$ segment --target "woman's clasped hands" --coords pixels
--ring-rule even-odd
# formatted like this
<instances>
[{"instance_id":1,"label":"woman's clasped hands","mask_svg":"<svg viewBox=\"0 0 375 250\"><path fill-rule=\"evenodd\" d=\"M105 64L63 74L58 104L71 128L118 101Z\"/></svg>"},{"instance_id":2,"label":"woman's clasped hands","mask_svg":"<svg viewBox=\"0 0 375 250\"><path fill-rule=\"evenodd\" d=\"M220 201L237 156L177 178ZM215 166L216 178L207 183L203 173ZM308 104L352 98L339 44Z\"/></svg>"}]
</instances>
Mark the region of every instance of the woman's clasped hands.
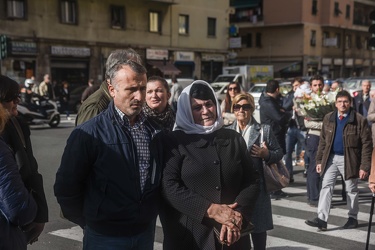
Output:
<instances>
[{"instance_id":1,"label":"woman's clasped hands","mask_svg":"<svg viewBox=\"0 0 375 250\"><path fill-rule=\"evenodd\" d=\"M237 205L237 203L227 205L225 204L213 204L208 208L207 213L208 217L213 219L222 225L220 232L220 242L229 246L233 244L240 239L241 235L240 230L242 226L243 220L241 213L234 210Z\"/></svg>"}]
</instances>

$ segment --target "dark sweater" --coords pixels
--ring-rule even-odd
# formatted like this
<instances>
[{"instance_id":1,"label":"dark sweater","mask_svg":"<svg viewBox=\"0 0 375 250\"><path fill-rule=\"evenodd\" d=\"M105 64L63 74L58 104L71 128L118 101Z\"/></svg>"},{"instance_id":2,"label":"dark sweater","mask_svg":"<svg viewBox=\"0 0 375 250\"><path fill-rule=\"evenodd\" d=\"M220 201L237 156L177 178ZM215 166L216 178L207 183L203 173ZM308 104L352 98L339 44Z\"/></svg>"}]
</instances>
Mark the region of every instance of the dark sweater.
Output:
<instances>
[{"instance_id":1,"label":"dark sweater","mask_svg":"<svg viewBox=\"0 0 375 250\"><path fill-rule=\"evenodd\" d=\"M332 150L332 153L338 155L344 155L344 149L343 136L343 132L345 125L348 120L349 115L348 115L341 120L340 121L339 117L336 117L336 124L337 124L334 138Z\"/></svg>"}]
</instances>

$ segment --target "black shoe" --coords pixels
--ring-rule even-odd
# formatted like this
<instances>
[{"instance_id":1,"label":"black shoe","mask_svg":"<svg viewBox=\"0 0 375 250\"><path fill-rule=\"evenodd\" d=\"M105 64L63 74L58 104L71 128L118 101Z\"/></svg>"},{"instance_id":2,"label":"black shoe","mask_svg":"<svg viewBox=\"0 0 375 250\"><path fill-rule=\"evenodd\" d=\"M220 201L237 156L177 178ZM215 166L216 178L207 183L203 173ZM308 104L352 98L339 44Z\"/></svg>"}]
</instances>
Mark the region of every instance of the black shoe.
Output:
<instances>
[{"instance_id":1,"label":"black shoe","mask_svg":"<svg viewBox=\"0 0 375 250\"><path fill-rule=\"evenodd\" d=\"M279 191L275 191L274 194L277 195L281 198L285 198L289 197L289 195L281 190L277 190Z\"/></svg>"},{"instance_id":2,"label":"black shoe","mask_svg":"<svg viewBox=\"0 0 375 250\"><path fill-rule=\"evenodd\" d=\"M313 220L306 220L305 223L310 226L315 227L316 227L322 231L326 231L327 229L327 222L324 221L318 218L314 218Z\"/></svg>"},{"instance_id":3,"label":"black shoe","mask_svg":"<svg viewBox=\"0 0 375 250\"><path fill-rule=\"evenodd\" d=\"M308 201L308 204L312 207L318 207L318 201Z\"/></svg>"},{"instance_id":4,"label":"black shoe","mask_svg":"<svg viewBox=\"0 0 375 250\"><path fill-rule=\"evenodd\" d=\"M307 169L305 169L303 173L303 177L306 178L307 176Z\"/></svg>"},{"instance_id":5,"label":"black shoe","mask_svg":"<svg viewBox=\"0 0 375 250\"><path fill-rule=\"evenodd\" d=\"M295 182L294 178L290 178L289 183L294 183Z\"/></svg>"},{"instance_id":6,"label":"black shoe","mask_svg":"<svg viewBox=\"0 0 375 250\"><path fill-rule=\"evenodd\" d=\"M270 193L270 198L274 200L280 200L281 198L281 197L273 192L274 193Z\"/></svg>"},{"instance_id":7,"label":"black shoe","mask_svg":"<svg viewBox=\"0 0 375 250\"><path fill-rule=\"evenodd\" d=\"M345 229L353 229L358 227L358 221L355 219L351 217L349 217L348 221L346 223L343 227Z\"/></svg>"}]
</instances>

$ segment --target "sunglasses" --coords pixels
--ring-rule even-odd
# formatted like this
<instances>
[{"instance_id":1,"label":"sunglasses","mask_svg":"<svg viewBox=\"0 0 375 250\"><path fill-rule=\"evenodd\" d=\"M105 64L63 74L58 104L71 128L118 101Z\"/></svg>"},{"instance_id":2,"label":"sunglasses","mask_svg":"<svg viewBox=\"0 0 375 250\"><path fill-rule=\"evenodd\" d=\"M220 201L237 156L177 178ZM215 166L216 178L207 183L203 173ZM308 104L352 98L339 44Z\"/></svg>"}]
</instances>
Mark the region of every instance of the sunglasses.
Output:
<instances>
[{"instance_id":1,"label":"sunglasses","mask_svg":"<svg viewBox=\"0 0 375 250\"><path fill-rule=\"evenodd\" d=\"M228 88L228 91L237 91L239 90L235 87L233 88Z\"/></svg>"},{"instance_id":2,"label":"sunglasses","mask_svg":"<svg viewBox=\"0 0 375 250\"><path fill-rule=\"evenodd\" d=\"M12 95L11 94L7 95L4 99L3 102L11 102L17 99L21 98L21 97L20 93L16 93Z\"/></svg>"},{"instance_id":3,"label":"sunglasses","mask_svg":"<svg viewBox=\"0 0 375 250\"><path fill-rule=\"evenodd\" d=\"M247 111L251 110L252 106L249 104L239 105L241 104L235 104L234 106L233 104L233 109L234 111L238 111L242 108L243 111Z\"/></svg>"}]
</instances>

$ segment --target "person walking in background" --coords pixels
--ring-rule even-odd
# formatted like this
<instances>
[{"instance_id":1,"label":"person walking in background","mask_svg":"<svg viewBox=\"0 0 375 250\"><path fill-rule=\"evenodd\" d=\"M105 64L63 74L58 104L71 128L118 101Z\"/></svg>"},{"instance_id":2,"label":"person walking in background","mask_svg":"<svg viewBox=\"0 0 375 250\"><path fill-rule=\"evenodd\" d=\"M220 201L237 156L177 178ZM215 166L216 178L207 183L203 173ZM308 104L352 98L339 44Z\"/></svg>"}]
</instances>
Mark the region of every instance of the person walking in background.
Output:
<instances>
[{"instance_id":1,"label":"person walking in background","mask_svg":"<svg viewBox=\"0 0 375 250\"><path fill-rule=\"evenodd\" d=\"M79 109L76 117L76 121L75 126L79 125L88 120L94 117L107 108L112 99L109 93L109 79L106 74L106 79L102 82L98 90L91 95L84 101ZM132 60L136 62L141 65L143 65L142 59L137 52L130 48L129 49L112 51L112 52L108 57L106 63L106 72L110 70L117 62L121 61Z\"/></svg>"},{"instance_id":2,"label":"person walking in background","mask_svg":"<svg viewBox=\"0 0 375 250\"><path fill-rule=\"evenodd\" d=\"M43 184L43 179L42 175L38 173L38 164L34 156L30 136L30 130L28 126L18 115L17 106L19 102L18 96L20 92L18 83L7 77L1 76L0 85L0 100L2 105L6 110L10 116L1 135L6 144L10 147L15 157L23 182L26 187L33 195L38 207L37 215L33 221L23 230L27 232L27 240L30 244L37 241L39 236L43 230L46 222L48 222L48 209ZM10 100L6 100L11 96L16 99Z\"/></svg>"},{"instance_id":3,"label":"person walking in background","mask_svg":"<svg viewBox=\"0 0 375 250\"><path fill-rule=\"evenodd\" d=\"M357 112L359 113L366 118L367 118L368 113L371 101L370 97L371 85L370 81L368 80L363 80L361 84L362 90L358 95L354 97L353 109ZM371 125L371 122L368 124Z\"/></svg>"},{"instance_id":4,"label":"person walking in background","mask_svg":"<svg viewBox=\"0 0 375 250\"><path fill-rule=\"evenodd\" d=\"M88 84L88 86L87 86L82 94L81 99L81 103L82 103L92 94L98 89L98 86L95 86L94 81L93 79L89 79Z\"/></svg>"},{"instance_id":5,"label":"person walking in background","mask_svg":"<svg viewBox=\"0 0 375 250\"><path fill-rule=\"evenodd\" d=\"M52 100L54 99L54 95L53 86L52 86L49 74L45 74L43 78L43 80L39 85L39 95L43 96L44 97Z\"/></svg>"},{"instance_id":6,"label":"person walking in background","mask_svg":"<svg viewBox=\"0 0 375 250\"><path fill-rule=\"evenodd\" d=\"M1 135L0 140L0 230L0 249L11 250L23 250L27 249L27 245L36 241L43 227L39 228L35 223L36 217L40 211L34 198L41 194L36 195L25 185L30 184L31 179L27 177L28 183L21 177L21 172L25 171L23 174L27 174L25 167L20 169L16 162L14 153ZM3 131L11 115L17 112L16 107L19 102L19 88L17 83L6 76L0 75L0 85L2 89L0 93L1 104L0 105L0 134L3 134ZM23 163L27 165L28 161ZM4 104L7 108L2 107Z\"/></svg>"},{"instance_id":7,"label":"person walking in background","mask_svg":"<svg viewBox=\"0 0 375 250\"><path fill-rule=\"evenodd\" d=\"M107 68L106 72L110 95L113 99L106 110L83 124L75 128L69 137L61 160L61 164L56 174L56 181L54 187L55 195L63 213L64 217L84 228L83 249L112 249L116 250L129 249L153 249L154 241L154 234L160 194L159 185L161 174L161 169L158 150L162 149L162 145L157 145L159 132L158 126L145 116L142 111L145 99L147 78L145 68L134 61L124 58Z\"/></svg>"},{"instance_id":8,"label":"person walking in background","mask_svg":"<svg viewBox=\"0 0 375 250\"><path fill-rule=\"evenodd\" d=\"M243 93L236 95L233 99L232 108L236 117L236 121L228 128L230 128L240 133L245 140L247 146L248 154L250 154L254 165L260 176L260 193L258 198L250 221L256 226L251 234L254 250L266 250L267 235L267 231L273 229L271 201L270 196L266 190L263 168L263 160L268 164L276 163L282 159L283 155L282 150L277 141L269 125L265 125L261 126L252 115L255 109L254 97L247 93ZM261 130L263 130L264 145L260 145Z\"/></svg>"},{"instance_id":9,"label":"person walking in background","mask_svg":"<svg viewBox=\"0 0 375 250\"><path fill-rule=\"evenodd\" d=\"M226 88L226 93L225 98L221 103L222 116L224 120L224 125L228 125L232 124L235 120L236 118L232 110L232 101L235 96L241 92L241 88L239 83L237 82L230 82Z\"/></svg>"},{"instance_id":10,"label":"person walking in background","mask_svg":"<svg viewBox=\"0 0 375 250\"><path fill-rule=\"evenodd\" d=\"M163 248L167 250L216 249L250 249L250 240L248 235L240 237L240 229L246 227L251 218L259 191L258 174L254 168L244 140L241 135L232 130L223 128L220 106L214 91L208 83L198 79L184 89L179 99L176 117L176 125L173 131L166 134L165 155L166 163L163 171L162 186L163 208L160 212L160 217L164 234ZM215 237L214 226L218 231L220 235L220 240ZM220 244L225 240L226 246Z\"/></svg>"},{"instance_id":11,"label":"person walking in background","mask_svg":"<svg viewBox=\"0 0 375 250\"><path fill-rule=\"evenodd\" d=\"M310 206L317 207L319 199L320 187L320 176L316 169L316 157L318 149L320 135L322 127L323 121L315 121L305 118L304 122L307 129L306 142L306 149L305 153L307 158L305 161L305 166L307 170L307 182L306 180L307 189L308 203ZM311 96L316 95L321 95L324 81L323 77L319 75L314 75L310 80Z\"/></svg>"},{"instance_id":12,"label":"person walking in background","mask_svg":"<svg viewBox=\"0 0 375 250\"><path fill-rule=\"evenodd\" d=\"M65 112L67 120L70 120L70 109L69 105L70 95L69 83L67 81L63 81L59 93L59 99L61 107L61 111L64 112Z\"/></svg>"},{"instance_id":13,"label":"person walking in background","mask_svg":"<svg viewBox=\"0 0 375 250\"><path fill-rule=\"evenodd\" d=\"M181 85L178 82L177 78L174 75L171 80L172 82L172 86L170 91L171 93L171 95L169 99L169 103L173 111L176 113L177 109L177 102L180 95L183 89Z\"/></svg>"},{"instance_id":14,"label":"person walking in background","mask_svg":"<svg viewBox=\"0 0 375 250\"><path fill-rule=\"evenodd\" d=\"M171 94L169 88L167 81L163 78L158 76L153 76L148 79L147 83L146 94L146 102L143 107L143 111L146 116L151 118L154 121L161 127L167 130L172 131L175 121L175 114L168 103L168 98L169 100Z\"/></svg>"},{"instance_id":15,"label":"person walking in background","mask_svg":"<svg viewBox=\"0 0 375 250\"><path fill-rule=\"evenodd\" d=\"M306 224L310 226L317 227L323 231L327 231L327 223L331 206L332 198L337 176L340 174L344 177L346 185L347 203L349 210L348 214L349 218L343 228L348 229L357 228L358 225L357 216L359 209L358 201L359 197L358 182L358 178L363 179L367 178L371 164L372 143L370 129L365 118L351 108L351 95L346 91L339 91L336 96L336 101L335 105L338 111L329 112L324 118L321 131L319 145L316 157L316 172L322 176L322 185L317 213L318 217L311 220L307 220Z\"/></svg>"},{"instance_id":16,"label":"person walking in background","mask_svg":"<svg viewBox=\"0 0 375 250\"><path fill-rule=\"evenodd\" d=\"M286 153L286 143L285 139L287 130L288 123L292 115L284 110L280 104L279 95L279 82L275 80L269 80L267 83L265 92L263 92L259 100L260 110L260 120L262 125L269 125L271 128L279 144L282 149L283 155ZM288 197L288 194L287 194L281 190L271 193L271 198L278 199Z\"/></svg>"},{"instance_id":17,"label":"person walking in background","mask_svg":"<svg viewBox=\"0 0 375 250\"><path fill-rule=\"evenodd\" d=\"M300 78L295 78L292 82L293 89L287 94L283 101L283 107L285 111L291 113L292 117L289 122L286 137L286 145L285 164L289 172L290 176L290 183L294 182L293 166L293 162L292 157L293 151L295 151L296 159L296 163L299 162L301 153L305 143L305 133L306 129L304 125L304 118L298 115L294 101L295 97L294 96L295 92L300 86L304 81Z\"/></svg>"}]
</instances>

